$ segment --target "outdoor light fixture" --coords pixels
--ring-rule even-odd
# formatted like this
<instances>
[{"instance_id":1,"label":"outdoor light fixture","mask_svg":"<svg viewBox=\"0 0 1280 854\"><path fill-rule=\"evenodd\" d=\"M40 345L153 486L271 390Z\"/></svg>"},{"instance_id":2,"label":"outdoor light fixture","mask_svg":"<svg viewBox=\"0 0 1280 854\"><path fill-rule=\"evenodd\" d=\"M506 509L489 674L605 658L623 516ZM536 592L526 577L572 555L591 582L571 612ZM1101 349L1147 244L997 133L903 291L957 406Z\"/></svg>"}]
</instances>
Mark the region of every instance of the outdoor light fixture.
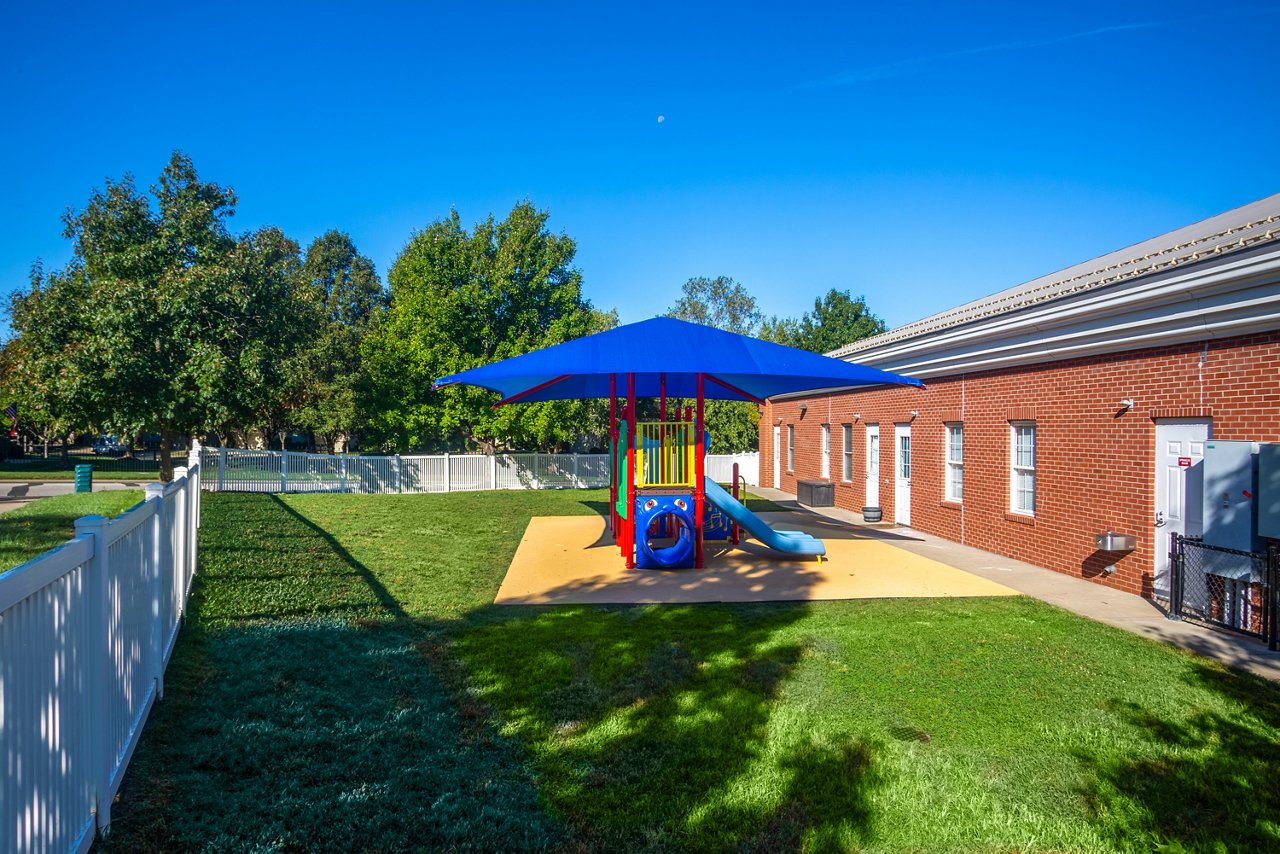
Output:
<instances>
[{"instance_id":1,"label":"outdoor light fixture","mask_svg":"<svg viewBox=\"0 0 1280 854\"><path fill-rule=\"evenodd\" d=\"M912 410L909 414L911 419L913 420L919 417L920 412L916 410Z\"/></svg>"},{"instance_id":2,"label":"outdoor light fixture","mask_svg":"<svg viewBox=\"0 0 1280 854\"><path fill-rule=\"evenodd\" d=\"M857 422L861 419L860 413L852 415L853 422Z\"/></svg>"},{"instance_id":3,"label":"outdoor light fixture","mask_svg":"<svg viewBox=\"0 0 1280 854\"><path fill-rule=\"evenodd\" d=\"M1134 398L1125 398L1120 401L1120 405L1122 409L1127 410L1134 408Z\"/></svg>"},{"instance_id":4,"label":"outdoor light fixture","mask_svg":"<svg viewBox=\"0 0 1280 854\"><path fill-rule=\"evenodd\" d=\"M799 410L802 412L806 412L808 408L807 402L801 402L799 405Z\"/></svg>"}]
</instances>

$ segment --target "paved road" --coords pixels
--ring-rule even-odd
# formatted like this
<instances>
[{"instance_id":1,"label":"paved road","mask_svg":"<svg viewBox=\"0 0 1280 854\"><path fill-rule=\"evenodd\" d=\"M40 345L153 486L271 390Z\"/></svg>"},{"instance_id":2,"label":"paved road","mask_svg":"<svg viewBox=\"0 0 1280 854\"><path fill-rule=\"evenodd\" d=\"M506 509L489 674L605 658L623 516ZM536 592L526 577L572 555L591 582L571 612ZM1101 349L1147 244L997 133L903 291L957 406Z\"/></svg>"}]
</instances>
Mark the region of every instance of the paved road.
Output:
<instances>
[{"instance_id":1,"label":"paved road","mask_svg":"<svg viewBox=\"0 0 1280 854\"><path fill-rule=\"evenodd\" d=\"M20 482L0 481L0 514L26 505L37 498L73 493L75 484L70 479L57 481L40 481ZM100 481L93 484L93 491L128 489L142 489L147 481L130 482L118 481Z\"/></svg>"}]
</instances>

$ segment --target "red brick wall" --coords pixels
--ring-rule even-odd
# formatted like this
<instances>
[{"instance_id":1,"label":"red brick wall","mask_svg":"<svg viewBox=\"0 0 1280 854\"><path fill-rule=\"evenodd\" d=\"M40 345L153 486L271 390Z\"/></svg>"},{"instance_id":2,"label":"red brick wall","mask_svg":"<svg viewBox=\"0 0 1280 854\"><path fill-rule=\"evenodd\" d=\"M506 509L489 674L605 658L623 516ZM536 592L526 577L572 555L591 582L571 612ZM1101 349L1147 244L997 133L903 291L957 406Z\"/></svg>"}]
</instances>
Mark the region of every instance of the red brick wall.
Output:
<instances>
[{"instance_id":1,"label":"red brick wall","mask_svg":"<svg viewBox=\"0 0 1280 854\"><path fill-rule=\"evenodd\" d=\"M1280 336L1279 332L934 379L923 389L896 387L810 398L802 417L798 399L767 403L761 418L761 484L773 485L773 426L782 421L782 489L795 494L797 478L819 478L821 473L821 424L831 424L831 471L837 506L857 510L865 501L866 423L880 423L880 502L886 522L894 519L894 424L912 422L911 526L919 530L1137 594L1149 595L1155 548L1166 548L1154 531L1155 418L1211 416L1213 438L1280 442ZM1010 514L1010 419L1031 419L1037 424L1036 512L1033 519ZM964 506L943 501L945 421L964 423ZM1138 549L1119 560L1095 553L1093 535L1107 530L1137 535ZM841 482L842 428L853 422L853 479ZM786 425L796 425L796 472L786 472ZM1134 408L1121 414L1119 400L1133 397ZM1115 562L1115 575L1102 575L1103 567Z\"/></svg>"}]
</instances>

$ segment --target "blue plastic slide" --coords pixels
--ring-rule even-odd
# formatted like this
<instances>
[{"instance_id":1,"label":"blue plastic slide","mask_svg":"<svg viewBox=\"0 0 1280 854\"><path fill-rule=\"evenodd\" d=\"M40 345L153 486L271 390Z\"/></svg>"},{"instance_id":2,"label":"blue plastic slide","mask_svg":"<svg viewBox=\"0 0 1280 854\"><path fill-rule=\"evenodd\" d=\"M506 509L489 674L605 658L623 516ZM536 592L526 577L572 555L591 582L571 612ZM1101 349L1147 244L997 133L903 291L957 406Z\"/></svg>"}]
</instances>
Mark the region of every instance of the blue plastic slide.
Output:
<instances>
[{"instance_id":1,"label":"blue plastic slide","mask_svg":"<svg viewBox=\"0 0 1280 854\"><path fill-rule=\"evenodd\" d=\"M772 549L785 553L823 556L826 552L823 541L803 532L776 531L710 478L705 477L705 493L707 499L763 544Z\"/></svg>"}]
</instances>

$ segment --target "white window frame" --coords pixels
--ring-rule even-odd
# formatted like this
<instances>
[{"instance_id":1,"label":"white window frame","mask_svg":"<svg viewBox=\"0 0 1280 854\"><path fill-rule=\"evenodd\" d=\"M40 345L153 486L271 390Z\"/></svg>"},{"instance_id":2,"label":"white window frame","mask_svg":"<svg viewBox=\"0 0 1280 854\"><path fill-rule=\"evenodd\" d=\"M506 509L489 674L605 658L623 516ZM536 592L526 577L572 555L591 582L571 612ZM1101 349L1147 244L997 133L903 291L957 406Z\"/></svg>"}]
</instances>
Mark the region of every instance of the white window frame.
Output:
<instances>
[{"instance_id":1,"label":"white window frame","mask_svg":"<svg viewBox=\"0 0 1280 854\"><path fill-rule=\"evenodd\" d=\"M794 425L787 425L787 472L794 472L795 429Z\"/></svg>"},{"instance_id":2,"label":"white window frame","mask_svg":"<svg viewBox=\"0 0 1280 854\"><path fill-rule=\"evenodd\" d=\"M944 425L945 430L944 441L945 464L944 483L944 500L953 503L963 503L963 422L949 422Z\"/></svg>"},{"instance_id":3,"label":"white window frame","mask_svg":"<svg viewBox=\"0 0 1280 854\"><path fill-rule=\"evenodd\" d=\"M1022 516L1034 517L1036 513L1036 478L1037 437L1036 421L1011 421L1010 426L1010 512ZM1019 450L1028 450L1019 442L1022 437L1029 437L1029 465L1025 453L1020 462ZM1030 478L1029 502L1027 501L1028 491L1019 484L1020 477L1026 478Z\"/></svg>"},{"instance_id":4,"label":"white window frame","mask_svg":"<svg viewBox=\"0 0 1280 854\"><path fill-rule=\"evenodd\" d=\"M853 474L853 457L852 440L853 426L850 422L842 425L842 482L851 482Z\"/></svg>"}]
</instances>

